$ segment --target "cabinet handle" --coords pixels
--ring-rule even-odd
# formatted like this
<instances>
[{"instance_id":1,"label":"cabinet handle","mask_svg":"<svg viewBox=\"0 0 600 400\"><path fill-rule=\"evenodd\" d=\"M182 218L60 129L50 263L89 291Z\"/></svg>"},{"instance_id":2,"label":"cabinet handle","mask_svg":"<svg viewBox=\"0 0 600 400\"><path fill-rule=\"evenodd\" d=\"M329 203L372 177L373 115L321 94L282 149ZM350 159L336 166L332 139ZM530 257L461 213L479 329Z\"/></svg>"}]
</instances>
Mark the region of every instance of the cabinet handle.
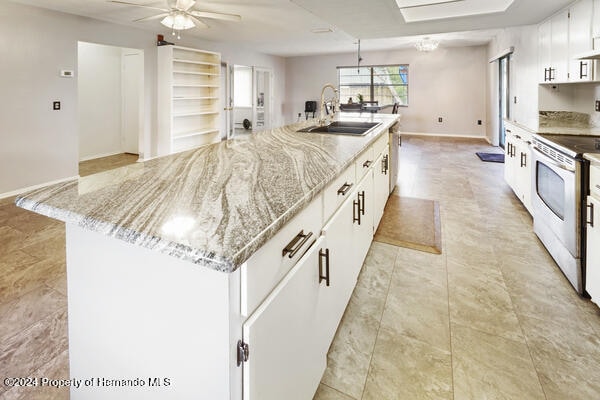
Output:
<instances>
[{"instance_id":1,"label":"cabinet handle","mask_svg":"<svg viewBox=\"0 0 600 400\"><path fill-rule=\"evenodd\" d=\"M521 167L525 167L527 166L526 161L526 154L522 152L521 153L520 161Z\"/></svg>"},{"instance_id":2,"label":"cabinet handle","mask_svg":"<svg viewBox=\"0 0 600 400\"><path fill-rule=\"evenodd\" d=\"M353 203L353 223L357 221L360 226L361 219L360 218L360 209L359 202L358 200L354 200Z\"/></svg>"},{"instance_id":3,"label":"cabinet handle","mask_svg":"<svg viewBox=\"0 0 600 400\"><path fill-rule=\"evenodd\" d=\"M549 70L550 69L546 68L544 70L544 82L548 81L550 80L548 74L549 76L548 72L549 74Z\"/></svg>"},{"instance_id":4,"label":"cabinet handle","mask_svg":"<svg viewBox=\"0 0 600 400\"><path fill-rule=\"evenodd\" d=\"M337 194L340 195L346 195L347 193L353 185L352 183L345 183L338 189Z\"/></svg>"},{"instance_id":5,"label":"cabinet handle","mask_svg":"<svg viewBox=\"0 0 600 400\"><path fill-rule=\"evenodd\" d=\"M388 155L384 155L384 156L382 159L382 170L381 172L386 175L389 168L388 165Z\"/></svg>"},{"instance_id":6,"label":"cabinet handle","mask_svg":"<svg viewBox=\"0 0 600 400\"><path fill-rule=\"evenodd\" d=\"M314 233L310 232L305 235L302 229L288 244L282 251L282 257L289 253L289 258L293 258L296 254Z\"/></svg>"},{"instance_id":7,"label":"cabinet handle","mask_svg":"<svg viewBox=\"0 0 600 400\"><path fill-rule=\"evenodd\" d=\"M324 279L328 288L330 286L329 253L329 249L325 249L324 253L322 248L319 251L319 285ZM325 258L325 275L323 275L323 258Z\"/></svg>"},{"instance_id":8,"label":"cabinet handle","mask_svg":"<svg viewBox=\"0 0 600 400\"><path fill-rule=\"evenodd\" d=\"M520 139L521 139L521 136L519 135L515 135L515 138Z\"/></svg>"},{"instance_id":9,"label":"cabinet handle","mask_svg":"<svg viewBox=\"0 0 600 400\"><path fill-rule=\"evenodd\" d=\"M550 74L550 78L549 80L551 81L555 79L555 74L554 74L556 69L554 68L550 68L549 70Z\"/></svg>"},{"instance_id":10,"label":"cabinet handle","mask_svg":"<svg viewBox=\"0 0 600 400\"><path fill-rule=\"evenodd\" d=\"M509 129L505 129L506 132L511 133L513 132Z\"/></svg>"},{"instance_id":11,"label":"cabinet handle","mask_svg":"<svg viewBox=\"0 0 600 400\"><path fill-rule=\"evenodd\" d=\"M363 163L363 167L365 168L369 168L371 166L372 162L373 161L367 160Z\"/></svg>"},{"instance_id":12,"label":"cabinet handle","mask_svg":"<svg viewBox=\"0 0 600 400\"><path fill-rule=\"evenodd\" d=\"M594 203L591 203L587 205L587 208L589 208L590 212L589 211L590 220L585 222L588 224L593 228L594 226Z\"/></svg>"},{"instance_id":13,"label":"cabinet handle","mask_svg":"<svg viewBox=\"0 0 600 400\"><path fill-rule=\"evenodd\" d=\"M361 215L364 215L365 211L365 192L364 190L358 193L359 209ZM359 223L360 225L360 222Z\"/></svg>"},{"instance_id":14,"label":"cabinet handle","mask_svg":"<svg viewBox=\"0 0 600 400\"><path fill-rule=\"evenodd\" d=\"M584 61L580 61L580 79L589 77L588 76L588 63ZM585 65L585 74L583 71Z\"/></svg>"}]
</instances>

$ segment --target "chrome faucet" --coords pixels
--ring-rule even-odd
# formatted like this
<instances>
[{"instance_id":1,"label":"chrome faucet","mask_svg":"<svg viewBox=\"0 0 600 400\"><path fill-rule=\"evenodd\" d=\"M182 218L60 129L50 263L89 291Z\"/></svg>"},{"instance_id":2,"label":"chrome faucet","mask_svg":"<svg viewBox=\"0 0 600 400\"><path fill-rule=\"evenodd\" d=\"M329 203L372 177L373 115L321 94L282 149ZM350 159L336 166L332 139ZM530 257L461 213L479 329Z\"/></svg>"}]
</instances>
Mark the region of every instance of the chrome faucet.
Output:
<instances>
[{"instance_id":1,"label":"chrome faucet","mask_svg":"<svg viewBox=\"0 0 600 400\"><path fill-rule=\"evenodd\" d=\"M332 113L331 117L333 118L335 115L336 109L339 105L338 90L333 84L328 83L323 86L321 94L320 103L320 117L318 121L319 125L321 126L325 125L326 120L325 113L325 108L327 107L326 102L324 97L325 91L329 86L334 92L334 96L331 100L333 101L332 106Z\"/></svg>"}]
</instances>

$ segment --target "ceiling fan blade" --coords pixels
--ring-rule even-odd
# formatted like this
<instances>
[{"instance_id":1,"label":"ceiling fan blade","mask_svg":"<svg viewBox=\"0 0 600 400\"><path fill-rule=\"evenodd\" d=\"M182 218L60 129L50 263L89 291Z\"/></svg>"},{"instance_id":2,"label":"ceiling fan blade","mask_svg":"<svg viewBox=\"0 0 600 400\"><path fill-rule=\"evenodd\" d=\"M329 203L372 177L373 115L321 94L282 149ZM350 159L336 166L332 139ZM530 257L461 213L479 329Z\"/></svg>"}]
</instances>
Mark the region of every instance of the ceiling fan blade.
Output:
<instances>
[{"instance_id":1,"label":"ceiling fan blade","mask_svg":"<svg viewBox=\"0 0 600 400\"><path fill-rule=\"evenodd\" d=\"M132 21L135 22L140 22L163 18L170 14L168 13L170 12L167 12L163 13L147 17L141 18Z\"/></svg>"},{"instance_id":2,"label":"ceiling fan blade","mask_svg":"<svg viewBox=\"0 0 600 400\"><path fill-rule=\"evenodd\" d=\"M186 11L190 9L196 2L195 0L177 0L175 7L175 8Z\"/></svg>"},{"instance_id":3,"label":"ceiling fan blade","mask_svg":"<svg viewBox=\"0 0 600 400\"><path fill-rule=\"evenodd\" d=\"M192 15L190 14L188 14L191 19L201 27L208 28L209 28L209 25Z\"/></svg>"},{"instance_id":4,"label":"ceiling fan blade","mask_svg":"<svg viewBox=\"0 0 600 400\"><path fill-rule=\"evenodd\" d=\"M188 13L196 17L199 17L215 19L231 21L240 21L242 16L234 14L229 14L212 12L200 11L196 10L192 10Z\"/></svg>"},{"instance_id":5,"label":"ceiling fan blade","mask_svg":"<svg viewBox=\"0 0 600 400\"><path fill-rule=\"evenodd\" d=\"M171 11L167 9L150 6L139 4L122 1L114 0L107 0L110 2L118 4L133 6L145 8L158 10L166 12L167 12Z\"/></svg>"}]
</instances>

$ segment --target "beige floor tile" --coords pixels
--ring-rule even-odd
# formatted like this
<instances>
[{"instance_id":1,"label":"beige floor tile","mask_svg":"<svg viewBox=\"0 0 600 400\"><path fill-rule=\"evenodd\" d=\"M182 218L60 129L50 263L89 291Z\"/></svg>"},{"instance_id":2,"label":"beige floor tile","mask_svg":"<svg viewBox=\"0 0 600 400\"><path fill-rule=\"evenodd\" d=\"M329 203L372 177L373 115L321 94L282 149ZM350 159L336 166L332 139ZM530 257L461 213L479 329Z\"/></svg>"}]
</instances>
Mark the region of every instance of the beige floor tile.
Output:
<instances>
[{"instance_id":1,"label":"beige floor tile","mask_svg":"<svg viewBox=\"0 0 600 400\"><path fill-rule=\"evenodd\" d=\"M504 284L502 274L497 270L494 262L490 261L487 266L478 265L472 266L448 260L448 283L450 314L450 318L453 323L464 325L487 333L522 342L524 339L517 315L514 310L510 295Z\"/></svg>"},{"instance_id":2,"label":"beige floor tile","mask_svg":"<svg viewBox=\"0 0 600 400\"><path fill-rule=\"evenodd\" d=\"M65 264L45 260L41 260L28 265L10 268L5 269L0 276L0 304L13 300L33 290L38 287L43 286L45 282L56 277L65 270Z\"/></svg>"},{"instance_id":3,"label":"beige floor tile","mask_svg":"<svg viewBox=\"0 0 600 400\"><path fill-rule=\"evenodd\" d=\"M452 323L452 353L454 396L454 400L493 399L545 400L544 394L526 344L481 332L468 327Z\"/></svg>"},{"instance_id":4,"label":"beige floor tile","mask_svg":"<svg viewBox=\"0 0 600 400\"><path fill-rule=\"evenodd\" d=\"M0 343L0 367L1 365L0 376L27 377L67 350L67 318L66 309L50 315L34 324L34 325L13 336L8 340Z\"/></svg>"},{"instance_id":5,"label":"beige floor tile","mask_svg":"<svg viewBox=\"0 0 600 400\"><path fill-rule=\"evenodd\" d=\"M400 400L409 399L413 400L428 399L452 399L452 381L451 358L450 352L441 350L414 339L399 334L382 326L379 333L364 393L362 400Z\"/></svg>"},{"instance_id":6,"label":"beige floor tile","mask_svg":"<svg viewBox=\"0 0 600 400\"><path fill-rule=\"evenodd\" d=\"M590 331L583 321L572 321L568 329L564 329L560 322L523 316L521 319L535 366L538 371L547 399L567 399L571 400L600 398L600 371L598 367L600 360L600 338L595 331Z\"/></svg>"},{"instance_id":7,"label":"beige floor tile","mask_svg":"<svg viewBox=\"0 0 600 400\"><path fill-rule=\"evenodd\" d=\"M336 390L329 387L323 384L320 384L314 397L313 400L358 400L356 399Z\"/></svg>"},{"instance_id":8,"label":"beige floor tile","mask_svg":"<svg viewBox=\"0 0 600 400\"><path fill-rule=\"evenodd\" d=\"M379 316L375 316L356 310L354 303L350 302L339 326L334 340L329 350L328 356L327 367L322 379L322 383L359 400L362 393L379 327Z\"/></svg>"}]
</instances>

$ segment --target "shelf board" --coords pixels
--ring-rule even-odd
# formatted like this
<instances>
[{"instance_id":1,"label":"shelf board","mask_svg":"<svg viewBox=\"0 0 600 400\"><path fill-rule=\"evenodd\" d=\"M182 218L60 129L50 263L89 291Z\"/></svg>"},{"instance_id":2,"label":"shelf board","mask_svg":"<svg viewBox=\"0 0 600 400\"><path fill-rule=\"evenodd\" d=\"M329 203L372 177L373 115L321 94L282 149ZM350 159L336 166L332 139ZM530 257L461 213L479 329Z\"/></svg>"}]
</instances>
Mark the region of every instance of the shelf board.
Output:
<instances>
[{"instance_id":1,"label":"shelf board","mask_svg":"<svg viewBox=\"0 0 600 400\"><path fill-rule=\"evenodd\" d=\"M201 72L189 71L173 70L172 72L175 74L182 74L193 75L210 76L214 76L216 77L221 75L218 73Z\"/></svg>"},{"instance_id":2,"label":"shelf board","mask_svg":"<svg viewBox=\"0 0 600 400\"><path fill-rule=\"evenodd\" d=\"M198 130L176 134L172 135L172 140L182 139L196 136L205 135L213 133L218 133L220 129L214 129L210 128L212 129Z\"/></svg>"},{"instance_id":3,"label":"shelf board","mask_svg":"<svg viewBox=\"0 0 600 400\"><path fill-rule=\"evenodd\" d=\"M177 113L173 113L173 117L184 117L195 116L206 115L217 114L220 112L216 111L194 111L196 112Z\"/></svg>"},{"instance_id":4,"label":"shelf board","mask_svg":"<svg viewBox=\"0 0 600 400\"><path fill-rule=\"evenodd\" d=\"M173 97L172 100L217 100L220 98L213 96L181 96L177 97Z\"/></svg>"},{"instance_id":5,"label":"shelf board","mask_svg":"<svg viewBox=\"0 0 600 400\"><path fill-rule=\"evenodd\" d=\"M203 61L199 61L186 59L177 58L173 58L173 62L177 62L190 64L203 65L209 66L220 67L220 64L216 63L207 62Z\"/></svg>"},{"instance_id":6,"label":"shelf board","mask_svg":"<svg viewBox=\"0 0 600 400\"><path fill-rule=\"evenodd\" d=\"M219 85L215 85L197 84L179 84L175 83L171 86L176 87L186 87L205 88L219 88Z\"/></svg>"}]
</instances>

